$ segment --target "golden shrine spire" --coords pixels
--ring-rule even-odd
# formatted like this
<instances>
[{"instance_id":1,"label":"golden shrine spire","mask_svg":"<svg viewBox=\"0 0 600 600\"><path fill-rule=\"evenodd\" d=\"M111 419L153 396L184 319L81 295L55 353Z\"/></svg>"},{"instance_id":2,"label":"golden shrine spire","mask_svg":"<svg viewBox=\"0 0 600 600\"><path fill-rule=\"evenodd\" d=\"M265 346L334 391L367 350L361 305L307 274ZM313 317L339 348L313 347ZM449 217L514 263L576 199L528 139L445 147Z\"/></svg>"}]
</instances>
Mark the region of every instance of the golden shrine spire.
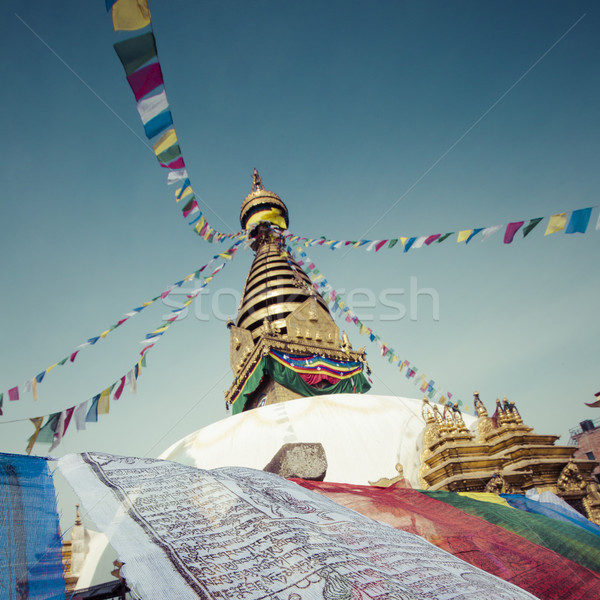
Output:
<instances>
[{"instance_id":1,"label":"golden shrine spire","mask_svg":"<svg viewBox=\"0 0 600 600\"><path fill-rule=\"evenodd\" d=\"M226 402L235 413L260 406L307 396L334 393L362 393L371 388L362 371L366 364L364 349L353 351L345 334L340 340L340 331L330 315L327 304L316 290L301 266L286 249L285 236L289 221L287 207L278 195L265 189L256 168L252 176L252 190L242 203L240 218L242 228L247 231L255 257L247 277L236 320L228 322L231 337L230 352L231 366L236 378L226 394Z\"/></svg>"}]
</instances>

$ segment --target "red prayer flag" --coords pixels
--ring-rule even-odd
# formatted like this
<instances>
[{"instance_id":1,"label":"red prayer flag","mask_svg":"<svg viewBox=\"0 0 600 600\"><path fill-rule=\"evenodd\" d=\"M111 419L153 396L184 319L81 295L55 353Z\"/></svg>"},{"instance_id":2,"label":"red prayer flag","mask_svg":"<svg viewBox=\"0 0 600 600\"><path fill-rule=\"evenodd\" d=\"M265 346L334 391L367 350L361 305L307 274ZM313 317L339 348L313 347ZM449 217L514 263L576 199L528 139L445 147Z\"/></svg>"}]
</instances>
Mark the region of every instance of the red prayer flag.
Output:
<instances>
[{"instance_id":1,"label":"red prayer flag","mask_svg":"<svg viewBox=\"0 0 600 600\"><path fill-rule=\"evenodd\" d=\"M74 352L70 355L70 362L72 362L73 363L76 357L79 352L79 350L78 350Z\"/></svg>"},{"instance_id":2,"label":"red prayer flag","mask_svg":"<svg viewBox=\"0 0 600 600\"><path fill-rule=\"evenodd\" d=\"M62 435L63 436L65 435L71 419L74 411L75 407L70 407L72 408L68 408L65 412L65 415L63 428Z\"/></svg>"},{"instance_id":3,"label":"red prayer flag","mask_svg":"<svg viewBox=\"0 0 600 600\"><path fill-rule=\"evenodd\" d=\"M510 223L507 226L504 237L504 244L511 244L517 231L523 226L524 222L525 221L516 222Z\"/></svg>"},{"instance_id":4,"label":"red prayer flag","mask_svg":"<svg viewBox=\"0 0 600 600\"><path fill-rule=\"evenodd\" d=\"M123 376L120 381L119 387L117 389L114 395L114 400L118 400L120 397L123 391L125 383L126 378L127 377Z\"/></svg>"},{"instance_id":5,"label":"red prayer flag","mask_svg":"<svg viewBox=\"0 0 600 600\"><path fill-rule=\"evenodd\" d=\"M301 486L321 494L372 519L420 536L442 549L485 571L512 583L539 598L546 600L578 600L585 597L597 598L600 591L600 575L597 573L499 526L411 489L406 480L402 480L390 487L385 488L294 479Z\"/></svg>"},{"instance_id":6,"label":"red prayer flag","mask_svg":"<svg viewBox=\"0 0 600 600\"><path fill-rule=\"evenodd\" d=\"M19 393L18 386L8 390L8 396L10 401L18 401L19 399Z\"/></svg>"},{"instance_id":7,"label":"red prayer flag","mask_svg":"<svg viewBox=\"0 0 600 600\"><path fill-rule=\"evenodd\" d=\"M163 167L171 169L178 169L185 168L184 158L180 155L177 159L172 162L167 164L161 163L160 162L161 167Z\"/></svg>"},{"instance_id":8,"label":"red prayer flag","mask_svg":"<svg viewBox=\"0 0 600 600\"><path fill-rule=\"evenodd\" d=\"M376 252L384 246L389 240L382 240L375 245L375 250Z\"/></svg>"},{"instance_id":9,"label":"red prayer flag","mask_svg":"<svg viewBox=\"0 0 600 600\"><path fill-rule=\"evenodd\" d=\"M425 245L429 245L441 237L441 234L436 234L428 237L425 241Z\"/></svg>"},{"instance_id":10,"label":"red prayer flag","mask_svg":"<svg viewBox=\"0 0 600 600\"><path fill-rule=\"evenodd\" d=\"M159 63L155 62L132 73L132 74L126 77L128 81L136 99L138 101L151 91L163 84L163 77Z\"/></svg>"}]
</instances>

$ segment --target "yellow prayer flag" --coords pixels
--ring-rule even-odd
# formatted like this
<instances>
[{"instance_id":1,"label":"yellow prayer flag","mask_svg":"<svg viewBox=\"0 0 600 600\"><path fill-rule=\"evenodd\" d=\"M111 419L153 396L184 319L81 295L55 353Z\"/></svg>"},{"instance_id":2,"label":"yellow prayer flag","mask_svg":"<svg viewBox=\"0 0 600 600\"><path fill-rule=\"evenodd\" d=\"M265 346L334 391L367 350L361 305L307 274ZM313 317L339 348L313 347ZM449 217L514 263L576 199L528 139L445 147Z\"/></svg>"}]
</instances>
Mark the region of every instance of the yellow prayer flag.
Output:
<instances>
[{"instance_id":1,"label":"yellow prayer flag","mask_svg":"<svg viewBox=\"0 0 600 600\"><path fill-rule=\"evenodd\" d=\"M32 381L32 386L33 400L36 401L38 400L37 389L37 379L34 377Z\"/></svg>"},{"instance_id":2,"label":"yellow prayer flag","mask_svg":"<svg viewBox=\"0 0 600 600\"><path fill-rule=\"evenodd\" d=\"M162 326L152 332L154 334L164 332L169 327L167 326Z\"/></svg>"},{"instance_id":3,"label":"yellow prayer flag","mask_svg":"<svg viewBox=\"0 0 600 600\"><path fill-rule=\"evenodd\" d=\"M152 304L154 302L152 301L146 301L141 303L141 306L146 307Z\"/></svg>"},{"instance_id":4,"label":"yellow prayer flag","mask_svg":"<svg viewBox=\"0 0 600 600\"><path fill-rule=\"evenodd\" d=\"M470 229L468 230L464 230L459 232L458 234L457 243L463 242L469 238L473 231L474 230Z\"/></svg>"},{"instance_id":5,"label":"yellow prayer flag","mask_svg":"<svg viewBox=\"0 0 600 600\"><path fill-rule=\"evenodd\" d=\"M176 202L179 202L194 193L192 187L188 186L180 197L179 196L179 192L180 194L182 188L179 188L176 192L175 197L176 195Z\"/></svg>"},{"instance_id":6,"label":"yellow prayer flag","mask_svg":"<svg viewBox=\"0 0 600 600\"><path fill-rule=\"evenodd\" d=\"M30 418L30 421L34 424L35 428L35 432L29 439L28 444L26 450L26 454L30 455L36 440L39 434L43 421L44 417L36 417L34 418Z\"/></svg>"},{"instance_id":7,"label":"yellow prayer flag","mask_svg":"<svg viewBox=\"0 0 600 600\"><path fill-rule=\"evenodd\" d=\"M54 364L47 368L46 370L46 374L48 373L55 368L58 364L59 363L54 363Z\"/></svg>"},{"instance_id":8,"label":"yellow prayer flag","mask_svg":"<svg viewBox=\"0 0 600 600\"><path fill-rule=\"evenodd\" d=\"M97 414L108 414L109 412L110 396L111 388L107 388L102 392L98 401L97 410Z\"/></svg>"},{"instance_id":9,"label":"yellow prayer flag","mask_svg":"<svg viewBox=\"0 0 600 600\"><path fill-rule=\"evenodd\" d=\"M458 494L475 500L492 503L507 507L512 508L508 502L505 499L494 493L484 492L458 492Z\"/></svg>"},{"instance_id":10,"label":"yellow prayer flag","mask_svg":"<svg viewBox=\"0 0 600 600\"><path fill-rule=\"evenodd\" d=\"M111 330L109 330L111 329L107 330L102 333L101 333L99 337L101 338L105 338L106 336Z\"/></svg>"},{"instance_id":11,"label":"yellow prayer flag","mask_svg":"<svg viewBox=\"0 0 600 600\"><path fill-rule=\"evenodd\" d=\"M566 213L560 213L551 216L546 230L544 235L548 235L562 230L565 228L567 216Z\"/></svg>"},{"instance_id":12,"label":"yellow prayer flag","mask_svg":"<svg viewBox=\"0 0 600 600\"><path fill-rule=\"evenodd\" d=\"M156 155L160 154L165 150L176 143L177 143L177 137L176 133L174 129L170 129L165 132L153 146L153 149Z\"/></svg>"},{"instance_id":13,"label":"yellow prayer flag","mask_svg":"<svg viewBox=\"0 0 600 600\"><path fill-rule=\"evenodd\" d=\"M195 228L196 232L200 233L205 224L205 219L203 215L197 224L196 224L194 230Z\"/></svg>"},{"instance_id":14,"label":"yellow prayer flag","mask_svg":"<svg viewBox=\"0 0 600 600\"><path fill-rule=\"evenodd\" d=\"M399 239L403 247L404 247L405 244L408 239L407 237L400 237Z\"/></svg>"},{"instance_id":15,"label":"yellow prayer flag","mask_svg":"<svg viewBox=\"0 0 600 600\"><path fill-rule=\"evenodd\" d=\"M150 13L147 0L119 0L112 6L112 12L113 26L116 31L120 30L131 31L138 30L150 24Z\"/></svg>"},{"instance_id":16,"label":"yellow prayer flag","mask_svg":"<svg viewBox=\"0 0 600 600\"><path fill-rule=\"evenodd\" d=\"M232 255L225 252L226 253L223 253L219 254L219 258L220 257L227 260L231 260L233 256Z\"/></svg>"}]
</instances>

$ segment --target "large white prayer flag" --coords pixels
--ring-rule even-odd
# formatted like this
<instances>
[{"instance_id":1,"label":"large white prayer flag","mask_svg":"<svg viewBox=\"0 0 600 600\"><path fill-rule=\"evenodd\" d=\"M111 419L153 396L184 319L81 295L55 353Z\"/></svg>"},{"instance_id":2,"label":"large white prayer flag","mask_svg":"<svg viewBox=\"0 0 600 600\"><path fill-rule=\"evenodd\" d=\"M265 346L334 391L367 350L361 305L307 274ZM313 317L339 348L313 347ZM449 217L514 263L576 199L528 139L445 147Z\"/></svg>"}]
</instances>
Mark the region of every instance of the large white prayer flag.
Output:
<instances>
[{"instance_id":1,"label":"large white prayer flag","mask_svg":"<svg viewBox=\"0 0 600 600\"><path fill-rule=\"evenodd\" d=\"M79 496L86 511L118 553L127 582L143 600L162 600L166 598L220 600L337 600L348 599L473 600L532 600L534 596L433 546L420 537L377 522L273 474L233 466L209 471L165 461L88 453L60 458L58 467Z\"/></svg>"}]
</instances>

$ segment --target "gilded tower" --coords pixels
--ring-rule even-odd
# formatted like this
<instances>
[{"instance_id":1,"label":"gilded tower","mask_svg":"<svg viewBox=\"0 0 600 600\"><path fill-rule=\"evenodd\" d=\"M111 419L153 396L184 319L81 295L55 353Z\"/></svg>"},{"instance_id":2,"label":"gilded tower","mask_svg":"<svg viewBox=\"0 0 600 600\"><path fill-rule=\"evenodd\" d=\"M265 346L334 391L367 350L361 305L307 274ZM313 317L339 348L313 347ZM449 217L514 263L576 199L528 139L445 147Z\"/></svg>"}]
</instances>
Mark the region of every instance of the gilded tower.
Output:
<instances>
[{"instance_id":1,"label":"gilded tower","mask_svg":"<svg viewBox=\"0 0 600 600\"><path fill-rule=\"evenodd\" d=\"M234 414L257 407L308 396L336 393L363 393L371 389L363 370L367 368L364 348L354 351L345 333L340 338L340 331L330 314L326 303L312 285L308 277L287 249L284 236L289 223L287 208L279 196L265 189L255 168L251 193L243 200L240 218L242 229L247 231L255 256L246 280L235 323L229 321L230 339L230 360L235 379L225 396L226 402Z\"/></svg>"}]
</instances>

